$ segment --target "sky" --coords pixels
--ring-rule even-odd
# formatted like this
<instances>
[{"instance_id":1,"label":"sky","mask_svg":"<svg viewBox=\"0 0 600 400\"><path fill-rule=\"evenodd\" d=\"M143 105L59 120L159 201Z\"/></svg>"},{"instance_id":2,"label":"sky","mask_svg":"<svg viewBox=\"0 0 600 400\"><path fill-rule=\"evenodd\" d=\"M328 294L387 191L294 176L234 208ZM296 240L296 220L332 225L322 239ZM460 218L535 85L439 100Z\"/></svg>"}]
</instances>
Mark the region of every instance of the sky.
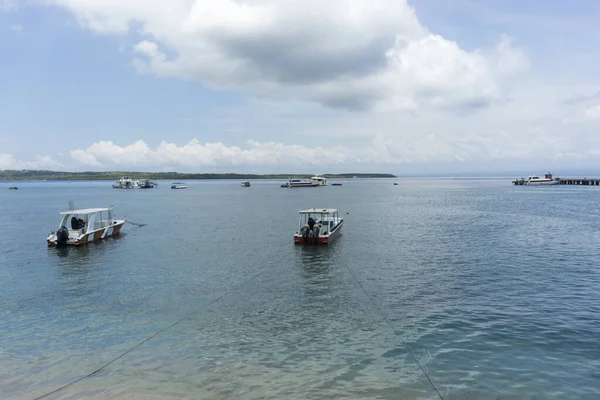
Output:
<instances>
[{"instance_id":1,"label":"sky","mask_svg":"<svg viewBox=\"0 0 600 400\"><path fill-rule=\"evenodd\" d=\"M417 173L519 171L524 175L571 169L600 170L600 4L597 0L526 2L515 0L287 0L0 0L0 169L43 169L73 171L106 170L267 173L272 172L364 172Z\"/></svg>"}]
</instances>

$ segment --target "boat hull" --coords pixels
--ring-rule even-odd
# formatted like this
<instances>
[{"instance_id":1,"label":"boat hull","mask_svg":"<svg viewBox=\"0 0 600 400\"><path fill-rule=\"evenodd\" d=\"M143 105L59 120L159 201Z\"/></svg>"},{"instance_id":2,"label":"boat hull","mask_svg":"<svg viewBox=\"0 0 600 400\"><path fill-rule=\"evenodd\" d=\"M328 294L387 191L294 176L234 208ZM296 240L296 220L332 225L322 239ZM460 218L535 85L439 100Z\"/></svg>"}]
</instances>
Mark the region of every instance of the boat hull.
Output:
<instances>
[{"instance_id":1,"label":"boat hull","mask_svg":"<svg viewBox=\"0 0 600 400\"><path fill-rule=\"evenodd\" d=\"M528 186L543 186L552 185L556 185L560 182L556 181L542 181L540 182L525 182L524 184Z\"/></svg>"},{"instance_id":2,"label":"boat hull","mask_svg":"<svg viewBox=\"0 0 600 400\"><path fill-rule=\"evenodd\" d=\"M81 234L73 239L70 234L66 244L68 246L77 246L106 239L106 238L119 235L122 227L125 221L123 220L119 220L110 225ZM52 234L47 239L48 246L58 246L56 234Z\"/></svg>"},{"instance_id":3,"label":"boat hull","mask_svg":"<svg viewBox=\"0 0 600 400\"><path fill-rule=\"evenodd\" d=\"M332 241L336 239L340 234L342 226L344 221L343 222L343 218L334 229L327 235L325 236L319 235L318 239L313 236L310 236L305 239L301 234L294 234L294 245L328 245Z\"/></svg>"},{"instance_id":4,"label":"boat hull","mask_svg":"<svg viewBox=\"0 0 600 400\"><path fill-rule=\"evenodd\" d=\"M313 187L317 187L322 186L317 183L308 183L304 184L283 184L282 187L291 188Z\"/></svg>"}]
</instances>

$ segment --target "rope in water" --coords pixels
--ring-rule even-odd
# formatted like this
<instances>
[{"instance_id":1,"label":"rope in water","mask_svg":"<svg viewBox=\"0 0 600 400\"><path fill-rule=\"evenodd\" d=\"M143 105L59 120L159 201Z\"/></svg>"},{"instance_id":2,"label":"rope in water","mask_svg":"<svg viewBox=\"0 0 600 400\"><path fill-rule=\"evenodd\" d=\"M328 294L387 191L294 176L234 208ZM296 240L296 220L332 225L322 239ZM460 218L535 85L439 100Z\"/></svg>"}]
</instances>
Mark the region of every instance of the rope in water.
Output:
<instances>
[{"instance_id":1,"label":"rope in water","mask_svg":"<svg viewBox=\"0 0 600 400\"><path fill-rule=\"evenodd\" d=\"M384 320L389 326L395 334L397 336L401 339L412 358L417 365L426 377L430 384L441 400L443 400L442 396L427 373L417 359L411 350L406 341L402 339L400 334L380 308L374 300L369 294L364 287L351 268L346 265L346 267L351 274L354 278L362 290L369 299L377 311L380 313Z\"/></svg>"},{"instance_id":2,"label":"rope in water","mask_svg":"<svg viewBox=\"0 0 600 400\"><path fill-rule=\"evenodd\" d=\"M88 374L78 378L71 382L41 396L35 398L34 400L38 400L63 390L79 382L96 374L139 347L166 331L197 314L201 310L196 310L173 323L158 331L124 352L99 368ZM367 291L352 270L346 264L346 267L354 278L364 293L392 330L396 336L401 337L400 334ZM430 384L441 400L444 399L427 373L421 365L411 350L406 341L402 340L412 358L417 365L426 377ZM246 284L255 279L266 271L261 271L250 278L224 293L206 305L209 306L224 298L225 296Z\"/></svg>"},{"instance_id":3,"label":"rope in water","mask_svg":"<svg viewBox=\"0 0 600 400\"><path fill-rule=\"evenodd\" d=\"M126 220L123 220L127 223L140 227L146 226L148 224L141 224Z\"/></svg>"},{"instance_id":4,"label":"rope in water","mask_svg":"<svg viewBox=\"0 0 600 400\"><path fill-rule=\"evenodd\" d=\"M201 308L185 316L177 321L158 331L124 352L99 368L88 374L78 378L71 382L41 396L35 398L34 400L38 400L61 391L70 386L94 375L107 367L139 347L151 340L157 336L196 314L200 312ZM261 271L250 278L229 290L207 304L206 307L207 307L219 301L227 295L253 280L266 271Z\"/></svg>"}]
</instances>

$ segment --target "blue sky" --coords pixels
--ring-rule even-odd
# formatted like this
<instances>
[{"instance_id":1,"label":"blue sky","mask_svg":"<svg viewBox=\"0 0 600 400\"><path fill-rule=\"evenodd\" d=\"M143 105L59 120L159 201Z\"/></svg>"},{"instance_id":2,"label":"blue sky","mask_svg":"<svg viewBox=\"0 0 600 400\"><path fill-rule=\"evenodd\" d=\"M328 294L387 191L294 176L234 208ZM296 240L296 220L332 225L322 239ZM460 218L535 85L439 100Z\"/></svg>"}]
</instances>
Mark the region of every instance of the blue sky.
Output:
<instances>
[{"instance_id":1,"label":"blue sky","mask_svg":"<svg viewBox=\"0 0 600 400\"><path fill-rule=\"evenodd\" d=\"M550 169L582 168L592 170L600 165L600 64L598 55L600 3L594 1L546 2L443 0L420 0L407 3L395 0L333 0L326 4L313 0L291 5L273 0L251 1L242 8L236 0L176 0L165 2L98 0L0 1L0 169L114 170L119 169L196 171L243 170L257 172L305 170L376 170L402 173L511 170L538 173Z\"/></svg>"}]
</instances>

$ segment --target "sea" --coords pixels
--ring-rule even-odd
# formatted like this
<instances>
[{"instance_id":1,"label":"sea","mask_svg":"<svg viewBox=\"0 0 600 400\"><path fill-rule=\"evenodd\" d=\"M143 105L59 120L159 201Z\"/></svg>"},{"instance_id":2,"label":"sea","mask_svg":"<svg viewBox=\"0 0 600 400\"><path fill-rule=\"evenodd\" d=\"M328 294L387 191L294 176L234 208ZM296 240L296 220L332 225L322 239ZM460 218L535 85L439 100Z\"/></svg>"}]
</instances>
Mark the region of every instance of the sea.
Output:
<instances>
[{"instance_id":1,"label":"sea","mask_svg":"<svg viewBox=\"0 0 600 400\"><path fill-rule=\"evenodd\" d=\"M276 180L253 180L249 189L232 180L187 180L188 190L170 190L170 182L162 181L152 190L115 190L108 181L0 182L0 399L551 399L600 399L600 188L575 186L528 187L511 185L511 179L420 179L342 179L342 186L286 189ZM113 206L114 216L128 220L119 237L75 248L48 248L45 237L58 228L61 211L66 211L71 200L77 208ZM336 208L344 219L342 235L328 246L294 246L292 237L298 228L300 208Z\"/></svg>"}]
</instances>

